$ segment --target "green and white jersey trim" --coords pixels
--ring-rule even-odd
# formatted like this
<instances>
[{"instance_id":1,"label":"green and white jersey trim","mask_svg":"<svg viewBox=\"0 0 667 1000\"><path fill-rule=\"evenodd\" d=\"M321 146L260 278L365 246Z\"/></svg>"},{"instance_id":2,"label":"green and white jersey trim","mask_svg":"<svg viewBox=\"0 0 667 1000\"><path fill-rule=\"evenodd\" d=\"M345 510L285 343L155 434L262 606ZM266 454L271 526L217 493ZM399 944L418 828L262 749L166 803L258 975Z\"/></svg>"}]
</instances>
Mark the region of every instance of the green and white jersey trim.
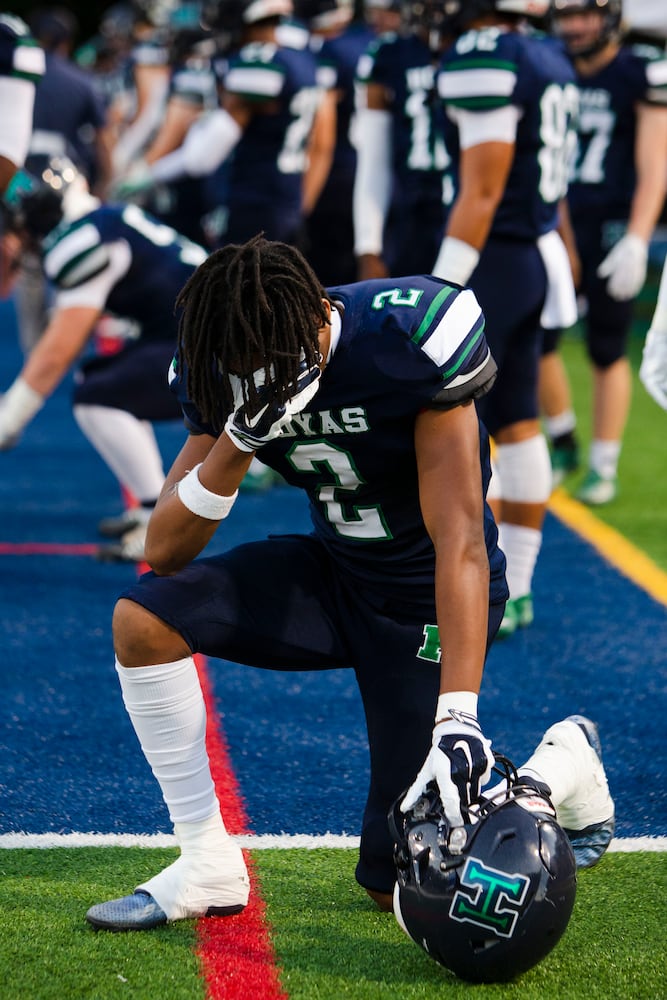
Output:
<instances>
[{"instance_id":1,"label":"green and white jersey trim","mask_svg":"<svg viewBox=\"0 0 667 1000\"><path fill-rule=\"evenodd\" d=\"M109 254L107 248L102 244L98 230L92 223L87 223L63 235L45 255L44 266L48 278L61 288L72 288L92 278L106 268L109 263Z\"/></svg>"},{"instance_id":2,"label":"green and white jersey trim","mask_svg":"<svg viewBox=\"0 0 667 1000\"><path fill-rule=\"evenodd\" d=\"M438 311L441 305L457 293L453 288L445 288L435 298L422 323L411 339L441 368L455 354L482 317L481 309L473 292L468 289L459 293L445 313L433 327L431 324L434 313Z\"/></svg>"},{"instance_id":3,"label":"green and white jersey trim","mask_svg":"<svg viewBox=\"0 0 667 1000\"><path fill-rule=\"evenodd\" d=\"M259 65L233 66L226 75L224 81L225 90L238 95L254 100L275 98L282 92L285 78L284 73L278 68L271 68Z\"/></svg>"},{"instance_id":4,"label":"green and white jersey trim","mask_svg":"<svg viewBox=\"0 0 667 1000\"><path fill-rule=\"evenodd\" d=\"M439 94L445 102L459 108L475 110L487 110L509 104L516 85L517 76L515 63L477 59L468 61L463 68L459 62L457 69L446 69L440 75L438 81Z\"/></svg>"}]
</instances>

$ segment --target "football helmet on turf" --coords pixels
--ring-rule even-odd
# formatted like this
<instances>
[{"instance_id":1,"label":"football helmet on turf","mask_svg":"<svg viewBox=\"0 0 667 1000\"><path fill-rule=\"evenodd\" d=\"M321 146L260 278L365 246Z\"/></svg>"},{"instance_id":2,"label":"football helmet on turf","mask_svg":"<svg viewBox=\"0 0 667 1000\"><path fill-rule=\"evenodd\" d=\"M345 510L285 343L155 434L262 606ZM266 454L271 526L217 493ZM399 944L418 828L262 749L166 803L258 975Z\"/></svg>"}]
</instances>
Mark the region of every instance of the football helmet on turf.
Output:
<instances>
[{"instance_id":1,"label":"football helmet on turf","mask_svg":"<svg viewBox=\"0 0 667 1000\"><path fill-rule=\"evenodd\" d=\"M400 811L400 797L388 818L395 843L394 853L397 876L394 892L394 913L401 928L435 960L464 980L475 982L507 981L535 965L551 951L566 929L574 904L576 888L576 864L568 838L556 821L555 809L543 791L519 779L511 762L497 756L506 774L506 789L482 799L470 809L471 820L462 827L449 826L434 782L418 802L406 815Z\"/></svg>"}]
</instances>

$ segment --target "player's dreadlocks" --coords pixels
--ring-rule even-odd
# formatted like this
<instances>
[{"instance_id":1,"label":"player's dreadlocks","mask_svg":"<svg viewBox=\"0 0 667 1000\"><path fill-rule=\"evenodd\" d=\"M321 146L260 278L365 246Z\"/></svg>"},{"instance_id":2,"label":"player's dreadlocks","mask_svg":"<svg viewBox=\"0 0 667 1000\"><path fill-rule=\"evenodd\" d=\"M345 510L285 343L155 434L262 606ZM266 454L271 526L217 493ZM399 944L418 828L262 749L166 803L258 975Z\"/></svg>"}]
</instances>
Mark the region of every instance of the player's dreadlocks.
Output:
<instances>
[{"instance_id":1,"label":"player's dreadlocks","mask_svg":"<svg viewBox=\"0 0 667 1000\"><path fill-rule=\"evenodd\" d=\"M179 363L187 365L187 392L205 420L219 430L233 406L232 392L226 375L230 373L246 376L263 366L268 381L275 385L277 399L282 403L290 394L285 390L296 378L302 356L310 366L319 361L318 328L329 321L322 301L326 294L309 264L297 249L285 243L268 241L260 234L242 245L229 245L212 253L190 278L179 295L175 306L182 308L178 341ZM251 400L256 391L251 379L246 389Z\"/></svg>"}]
</instances>

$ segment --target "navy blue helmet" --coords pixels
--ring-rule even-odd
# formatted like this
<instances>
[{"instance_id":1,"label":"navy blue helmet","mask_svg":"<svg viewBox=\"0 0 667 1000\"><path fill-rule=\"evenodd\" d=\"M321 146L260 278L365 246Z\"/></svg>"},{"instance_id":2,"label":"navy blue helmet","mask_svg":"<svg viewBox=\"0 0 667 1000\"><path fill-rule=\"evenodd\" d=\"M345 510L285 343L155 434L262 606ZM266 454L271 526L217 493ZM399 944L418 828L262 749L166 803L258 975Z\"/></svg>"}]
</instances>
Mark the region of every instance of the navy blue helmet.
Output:
<instances>
[{"instance_id":1,"label":"navy blue helmet","mask_svg":"<svg viewBox=\"0 0 667 1000\"><path fill-rule=\"evenodd\" d=\"M446 819L435 783L431 784L413 809L403 815L399 798L388 818L394 838L397 879L394 892L394 912L399 925L431 957L462 979L472 982L508 981L536 964L552 950L567 927L574 904L576 888L576 864L568 838L556 821L555 810L544 791L521 781L510 762L503 760L508 784L505 790L490 798L483 797L470 811L470 821L460 827L451 827Z\"/></svg>"}]
</instances>

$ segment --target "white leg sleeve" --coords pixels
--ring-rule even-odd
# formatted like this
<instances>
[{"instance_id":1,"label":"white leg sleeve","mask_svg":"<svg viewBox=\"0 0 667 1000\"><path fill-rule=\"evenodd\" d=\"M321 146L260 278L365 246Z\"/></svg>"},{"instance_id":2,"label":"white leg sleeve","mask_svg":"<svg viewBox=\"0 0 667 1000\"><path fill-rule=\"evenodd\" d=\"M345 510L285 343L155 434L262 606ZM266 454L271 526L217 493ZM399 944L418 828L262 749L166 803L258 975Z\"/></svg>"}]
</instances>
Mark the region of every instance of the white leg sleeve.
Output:
<instances>
[{"instance_id":1,"label":"white leg sleeve","mask_svg":"<svg viewBox=\"0 0 667 1000\"><path fill-rule=\"evenodd\" d=\"M506 576L511 600L532 593L532 580L537 559L540 550L542 538L542 532L534 529L503 522L499 527L499 545L505 554L507 563Z\"/></svg>"},{"instance_id":2,"label":"white leg sleeve","mask_svg":"<svg viewBox=\"0 0 667 1000\"><path fill-rule=\"evenodd\" d=\"M219 806L211 773L205 744L206 710L194 660L190 657L171 663L128 669L115 660L124 702L145 756L160 787L173 824L195 823L219 813Z\"/></svg>"},{"instance_id":3,"label":"white leg sleeve","mask_svg":"<svg viewBox=\"0 0 667 1000\"><path fill-rule=\"evenodd\" d=\"M72 411L81 430L120 482L125 487L141 502L155 501L160 494L165 478L163 464L153 429L149 422L140 420L125 411L104 406L77 404Z\"/></svg>"}]
</instances>

